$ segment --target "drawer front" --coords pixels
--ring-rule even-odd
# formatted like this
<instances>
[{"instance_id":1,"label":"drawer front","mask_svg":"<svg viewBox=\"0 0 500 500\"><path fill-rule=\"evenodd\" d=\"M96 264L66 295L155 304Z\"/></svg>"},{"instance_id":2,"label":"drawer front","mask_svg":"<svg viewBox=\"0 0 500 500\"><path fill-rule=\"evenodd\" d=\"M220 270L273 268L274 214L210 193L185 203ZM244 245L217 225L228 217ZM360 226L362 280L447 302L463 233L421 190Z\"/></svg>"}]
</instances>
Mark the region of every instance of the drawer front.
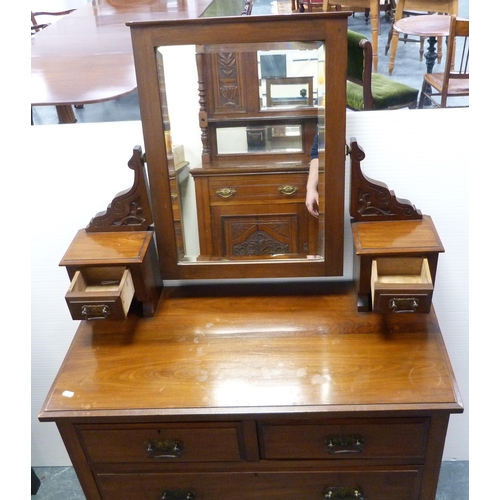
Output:
<instances>
[{"instance_id":1,"label":"drawer front","mask_svg":"<svg viewBox=\"0 0 500 500\"><path fill-rule=\"evenodd\" d=\"M373 298L373 306L372 308L374 312L389 313L429 313L431 308L432 300L432 290L424 292L420 290L407 290L402 293L398 290L375 290Z\"/></svg>"},{"instance_id":2,"label":"drawer front","mask_svg":"<svg viewBox=\"0 0 500 500\"><path fill-rule=\"evenodd\" d=\"M125 319L128 313L135 291L131 274L129 269L118 267L108 267L106 268L83 268L75 273L69 289L65 297L69 309L73 319L78 320L112 319Z\"/></svg>"},{"instance_id":3,"label":"drawer front","mask_svg":"<svg viewBox=\"0 0 500 500\"><path fill-rule=\"evenodd\" d=\"M270 460L287 459L328 459L339 460L343 459L396 458L417 460L423 462L428 429L428 423L426 419L380 419L380 421L362 420L356 423L351 420L344 423L340 421L312 425L305 423L301 425L284 423L280 424L263 424L260 429L260 437L262 458Z\"/></svg>"},{"instance_id":4,"label":"drawer front","mask_svg":"<svg viewBox=\"0 0 500 500\"><path fill-rule=\"evenodd\" d=\"M337 499L352 500L418 500L421 471L419 467L396 469L375 469L356 471L340 471L253 472L188 473L98 474L97 480L104 500L286 500L333 500Z\"/></svg>"},{"instance_id":5,"label":"drawer front","mask_svg":"<svg viewBox=\"0 0 500 500\"><path fill-rule=\"evenodd\" d=\"M210 178L209 182L210 204L213 205L231 203L255 203L253 204L274 202L279 203L286 203L290 201L305 200L307 178L306 174L296 174L278 174L243 176L225 176Z\"/></svg>"},{"instance_id":6,"label":"drawer front","mask_svg":"<svg viewBox=\"0 0 500 500\"><path fill-rule=\"evenodd\" d=\"M372 295L372 311L386 313L429 313L431 308L433 289L433 285L429 266L427 258L398 257L400 258L379 258L372 261L371 289Z\"/></svg>"},{"instance_id":7,"label":"drawer front","mask_svg":"<svg viewBox=\"0 0 500 500\"><path fill-rule=\"evenodd\" d=\"M171 462L175 463L184 462L236 461L245 460L241 423L230 422L221 424L217 423L200 425L192 424L181 425L141 426L140 428L115 426L111 429L96 428L96 426L78 426L78 432L89 461L97 463L126 462L144 463Z\"/></svg>"}]
</instances>

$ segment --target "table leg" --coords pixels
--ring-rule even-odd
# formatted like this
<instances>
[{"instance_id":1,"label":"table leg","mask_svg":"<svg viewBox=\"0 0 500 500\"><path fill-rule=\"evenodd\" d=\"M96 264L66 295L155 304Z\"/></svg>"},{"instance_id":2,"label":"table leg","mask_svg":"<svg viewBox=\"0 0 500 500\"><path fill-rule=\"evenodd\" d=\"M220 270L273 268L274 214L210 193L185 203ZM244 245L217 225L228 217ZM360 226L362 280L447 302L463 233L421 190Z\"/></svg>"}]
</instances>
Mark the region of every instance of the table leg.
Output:
<instances>
[{"instance_id":1,"label":"table leg","mask_svg":"<svg viewBox=\"0 0 500 500\"><path fill-rule=\"evenodd\" d=\"M57 105L56 109L60 124L76 123L77 121L73 109L71 105Z\"/></svg>"},{"instance_id":2,"label":"table leg","mask_svg":"<svg viewBox=\"0 0 500 500\"><path fill-rule=\"evenodd\" d=\"M428 38L428 49L426 53L425 52L425 56L427 67L427 73L432 73L435 62L438 56L436 52L436 48L437 37L433 36Z\"/></svg>"},{"instance_id":3,"label":"table leg","mask_svg":"<svg viewBox=\"0 0 500 500\"><path fill-rule=\"evenodd\" d=\"M427 73L430 74L433 72L433 68L436 60L438 56L437 55L435 47L436 46L437 38L435 37L428 37L428 49L424 56L425 56L427 69ZM426 98L424 102L424 106L431 104L430 98ZM428 92L430 87L427 83L425 91Z\"/></svg>"}]
</instances>

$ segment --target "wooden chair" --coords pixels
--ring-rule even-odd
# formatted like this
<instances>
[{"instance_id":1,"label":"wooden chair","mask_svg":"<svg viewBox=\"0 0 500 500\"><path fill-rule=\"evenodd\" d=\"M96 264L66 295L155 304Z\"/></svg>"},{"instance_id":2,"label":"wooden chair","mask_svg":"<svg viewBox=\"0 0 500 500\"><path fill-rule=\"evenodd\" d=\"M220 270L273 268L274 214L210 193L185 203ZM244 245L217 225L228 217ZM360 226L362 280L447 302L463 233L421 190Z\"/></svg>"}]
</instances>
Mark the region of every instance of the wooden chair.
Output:
<instances>
[{"instance_id":1,"label":"wooden chair","mask_svg":"<svg viewBox=\"0 0 500 500\"><path fill-rule=\"evenodd\" d=\"M452 15L450 23L450 33L448 41L448 48L444 72L442 73L433 73L424 75L423 83L418 107L422 108L427 99L437 107L469 107L467 105L448 106L448 99L451 97L469 97L469 20L461 20Z\"/></svg>"},{"instance_id":2,"label":"wooden chair","mask_svg":"<svg viewBox=\"0 0 500 500\"><path fill-rule=\"evenodd\" d=\"M458 0L398 0L395 13L393 19L393 24L407 15L413 15L433 13L437 13L453 15L458 15ZM400 40L399 33L391 28L389 35L390 39L386 47L386 55L390 46L390 53L388 71L391 76L394 69L398 43ZM441 63L442 45L442 40L438 40L438 63ZM421 37L418 41L421 45L420 52L422 61L424 40ZM413 41L412 39L404 38L401 41Z\"/></svg>"},{"instance_id":3,"label":"wooden chair","mask_svg":"<svg viewBox=\"0 0 500 500\"><path fill-rule=\"evenodd\" d=\"M346 94L347 108L355 111L368 110L383 110L404 108L408 107L412 109L417 108L418 90L377 73L372 73L372 49L370 41L364 35L348 30L348 39L347 90Z\"/></svg>"}]
</instances>

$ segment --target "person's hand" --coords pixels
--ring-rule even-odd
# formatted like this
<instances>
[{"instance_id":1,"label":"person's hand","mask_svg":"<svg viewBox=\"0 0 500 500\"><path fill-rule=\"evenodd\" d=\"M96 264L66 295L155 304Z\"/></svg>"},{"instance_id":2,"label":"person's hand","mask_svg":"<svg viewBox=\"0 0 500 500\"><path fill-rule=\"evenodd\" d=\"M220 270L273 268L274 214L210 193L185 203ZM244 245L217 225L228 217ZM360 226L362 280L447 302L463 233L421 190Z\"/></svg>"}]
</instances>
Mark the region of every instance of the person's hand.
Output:
<instances>
[{"instance_id":1,"label":"person's hand","mask_svg":"<svg viewBox=\"0 0 500 500\"><path fill-rule=\"evenodd\" d=\"M319 215L319 210L318 193L317 189L308 188L306 196L306 206L310 214L314 216L314 217L318 217Z\"/></svg>"}]
</instances>

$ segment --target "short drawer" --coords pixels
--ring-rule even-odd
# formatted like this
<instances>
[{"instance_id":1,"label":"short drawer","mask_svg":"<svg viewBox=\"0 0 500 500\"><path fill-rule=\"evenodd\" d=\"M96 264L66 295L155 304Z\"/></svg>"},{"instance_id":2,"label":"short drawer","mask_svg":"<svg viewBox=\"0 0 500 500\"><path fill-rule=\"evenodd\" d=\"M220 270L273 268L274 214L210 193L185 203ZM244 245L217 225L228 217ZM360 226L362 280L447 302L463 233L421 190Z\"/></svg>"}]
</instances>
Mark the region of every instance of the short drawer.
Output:
<instances>
[{"instance_id":1,"label":"short drawer","mask_svg":"<svg viewBox=\"0 0 500 500\"><path fill-rule=\"evenodd\" d=\"M356 471L336 471L314 470L287 472L204 472L121 474L97 474L97 481L104 500L235 500L325 500L329 499L360 500L418 500L422 470L418 467L408 468L369 469Z\"/></svg>"},{"instance_id":2,"label":"short drawer","mask_svg":"<svg viewBox=\"0 0 500 500\"><path fill-rule=\"evenodd\" d=\"M78 320L115 319L123 319L127 316L135 291L131 273L127 268L120 266L111 266L109 267L85 267L77 270L72 280L68 291L65 296L72 318Z\"/></svg>"},{"instance_id":3,"label":"short drawer","mask_svg":"<svg viewBox=\"0 0 500 500\"><path fill-rule=\"evenodd\" d=\"M78 432L84 448L90 461L97 463L128 462L143 462L154 463L164 461L177 463L182 462L238 461L245 459L245 452L243 444L241 424L237 422L205 424L163 425L159 426L151 425L138 427L130 426L115 426L111 429L93 426L78 426Z\"/></svg>"},{"instance_id":4,"label":"short drawer","mask_svg":"<svg viewBox=\"0 0 500 500\"><path fill-rule=\"evenodd\" d=\"M270 460L289 459L327 459L331 460L354 459L393 458L410 459L417 462L423 462L428 429L428 419L374 419L376 420L342 421L333 421L329 423L314 424L308 423L272 423L260 425L260 436L262 458Z\"/></svg>"},{"instance_id":5,"label":"short drawer","mask_svg":"<svg viewBox=\"0 0 500 500\"><path fill-rule=\"evenodd\" d=\"M279 174L236 176L223 176L210 178L209 185L210 201L211 205L230 202L245 203L254 203L281 202L285 203L290 200L305 199L307 178L306 174L294 173L296 174Z\"/></svg>"},{"instance_id":6,"label":"short drawer","mask_svg":"<svg viewBox=\"0 0 500 500\"><path fill-rule=\"evenodd\" d=\"M372 304L372 310L377 312L390 313L428 313L431 307L433 290L433 284L427 258L402 257L396 258L390 257L375 259L372 262L371 284Z\"/></svg>"}]
</instances>

